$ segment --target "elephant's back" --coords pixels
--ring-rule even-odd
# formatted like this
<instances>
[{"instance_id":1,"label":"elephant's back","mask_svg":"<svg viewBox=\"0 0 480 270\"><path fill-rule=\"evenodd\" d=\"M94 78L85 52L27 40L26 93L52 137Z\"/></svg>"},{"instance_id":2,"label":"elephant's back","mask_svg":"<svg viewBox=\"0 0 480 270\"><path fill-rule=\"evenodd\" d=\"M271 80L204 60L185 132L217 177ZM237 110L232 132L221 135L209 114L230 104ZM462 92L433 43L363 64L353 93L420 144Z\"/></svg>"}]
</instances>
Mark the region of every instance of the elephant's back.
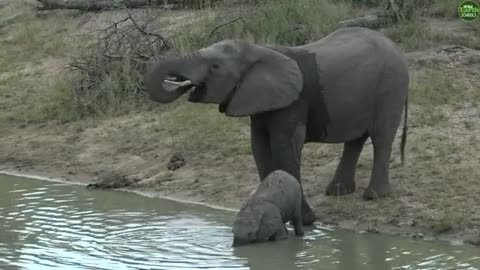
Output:
<instances>
[{"instance_id":1,"label":"elephant's back","mask_svg":"<svg viewBox=\"0 0 480 270\"><path fill-rule=\"evenodd\" d=\"M408 89L408 69L404 55L392 41L382 33L365 28L357 27L339 29L318 41L298 48L315 54L320 88L304 94L307 100L313 100L309 105L309 116L308 135L309 141L322 141L336 143L354 139L363 135L373 122L377 102L391 95L397 96L400 91L404 97ZM327 128L327 136L323 138L322 133L317 132L316 126L322 123L320 115L322 114L321 106L312 97L318 96L319 90L327 108L330 123ZM391 80L398 81L398 87L384 88L378 88L384 80Z\"/></svg>"},{"instance_id":2,"label":"elephant's back","mask_svg":"<svg viewBox=\"0 0 480 270\"><path fill-rule=\"evenodd\" d=\"M349 60L349 62L355 61L355 59L362 58L367 55L371 58L378 58L379 60L388 55L400 58L404 58L398 47L386 36L383 33L366 28L358 27L347 27L334 31L318 41L296 48L317 54L317 61L320 65L321 63L330 64L333 62L337 63L342 60Z\"/></svg>"},{"instance_id":3,"label":"elephant's back","mask_svg":"<svg viewBox=\"0 0 480 270\"><path fill-rule=\"evenodd\" d=\"M276 193L280 193L286 190L300 190L300 186L295 178L290 174L282 170L275 170L268 175L262 182L260 186L259 191Z\"/></svg>"}]
</instances>

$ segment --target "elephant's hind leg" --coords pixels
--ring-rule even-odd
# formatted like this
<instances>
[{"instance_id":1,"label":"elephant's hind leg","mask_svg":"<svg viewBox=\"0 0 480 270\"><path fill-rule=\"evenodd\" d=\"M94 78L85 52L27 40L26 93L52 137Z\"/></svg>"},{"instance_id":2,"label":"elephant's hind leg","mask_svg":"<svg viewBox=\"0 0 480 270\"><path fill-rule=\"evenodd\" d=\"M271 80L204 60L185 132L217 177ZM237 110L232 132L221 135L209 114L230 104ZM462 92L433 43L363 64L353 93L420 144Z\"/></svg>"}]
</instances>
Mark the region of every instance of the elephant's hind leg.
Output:
<instances>
[{"instance_id":1,"label":"elephant's hind leg","mask_svg":"<svg viewBox=\"0 0 480 270\"><path fill-rule=\"evenodd\" d=\"M400 123L403 109L404 99L398 96L392 95L382 103L377 113L377 117L375 121L374 129L370 133L374 150L374 158L371 178L368 186L363 195L364 199L369 200L376 199L380 197L384 197L389 195L391 191L389 176L389 166L392 149L392 145L394 141L397 130Z\"/></svg>"},{"instance_id":2,"label":"elephant's hind leg","mask_svg":"<svg viewBox=\"0 0 480 270\"><path fill-rule=\"evenodd\" d=\"M354 192L356 187L355 181L355 177L356 167L357 163L365 142L368 137L366 135L358 139L351 141L345 143L343 153L340 162L337 167L334 177L327 187L326 191L326 195L342 195L349 194Z\"/></svg>"},{"instance_id":3,"label":"elephant's hind leg","mask_svg":"<svg viewBox=\"0 0 480 270\"><path fill-rule=\"evenodd\" d=\"M387 141L383 140L379 141L372 140L374 149L374 157L372 173L371 179L368 186L363 195L363 199L369 200L376 199L380 197L384 197L390 195L391 189L389 178L389 162L390 158L393 139Z\"/></svg>"}]
</instances>

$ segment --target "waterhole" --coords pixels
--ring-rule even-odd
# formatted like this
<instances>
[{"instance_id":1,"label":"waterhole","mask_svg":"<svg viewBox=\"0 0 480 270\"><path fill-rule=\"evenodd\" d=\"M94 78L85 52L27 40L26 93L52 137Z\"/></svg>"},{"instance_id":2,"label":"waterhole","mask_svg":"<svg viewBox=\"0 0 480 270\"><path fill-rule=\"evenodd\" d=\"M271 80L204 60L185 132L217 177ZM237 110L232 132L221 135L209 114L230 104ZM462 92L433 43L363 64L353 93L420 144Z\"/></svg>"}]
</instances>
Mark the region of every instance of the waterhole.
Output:
<instances>
[{"instance_id":1,"label":"waterhole","mask_svg":"<svg viewBox=\"0 0 480 270\"><path fill-rule=\"evenodd\" d=\"M232 248L231 224L235 213L155 198L150 198L127 192L88 190L80 186L9 176L0 174L0 269L116 269L260 269L264 270L301 269L371 270L408 269L480 269L480 248L452 245L438 241L425 241L371 234L363 234L318 227L307 229L304 238L294 237L292 230L290 240Z\"/></svg>"}]
</instances>

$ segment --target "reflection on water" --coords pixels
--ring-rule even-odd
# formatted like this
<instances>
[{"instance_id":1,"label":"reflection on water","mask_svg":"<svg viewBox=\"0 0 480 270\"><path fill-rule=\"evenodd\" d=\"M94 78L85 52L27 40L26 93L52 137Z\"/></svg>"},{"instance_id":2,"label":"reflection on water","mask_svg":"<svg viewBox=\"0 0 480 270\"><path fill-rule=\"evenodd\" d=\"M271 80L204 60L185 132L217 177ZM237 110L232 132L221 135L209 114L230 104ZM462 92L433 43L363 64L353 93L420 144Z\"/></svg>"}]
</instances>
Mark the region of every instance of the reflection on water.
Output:
<instances>
[{"instance_id":1,"label":"reflection on water","mask_svg":"<svg viewBox=\"0 0 480 270\"><path fill-rule=\"evenodd\" d=\"M304 238L292 237L286 241L231 248L232 235L230 227L233 217L233 213L158 199L152 199L129 193L108 191L89 191L82 187L0 175L0 269L256 269L275 270L301 268L306 269L332 269L339 270L366 269L370 270L407 269L480 269L480 253L478 248L446 245L440 242L429 242L367 234L333 231L323 228L308 229Z\"/></svg>"}]
</instances>

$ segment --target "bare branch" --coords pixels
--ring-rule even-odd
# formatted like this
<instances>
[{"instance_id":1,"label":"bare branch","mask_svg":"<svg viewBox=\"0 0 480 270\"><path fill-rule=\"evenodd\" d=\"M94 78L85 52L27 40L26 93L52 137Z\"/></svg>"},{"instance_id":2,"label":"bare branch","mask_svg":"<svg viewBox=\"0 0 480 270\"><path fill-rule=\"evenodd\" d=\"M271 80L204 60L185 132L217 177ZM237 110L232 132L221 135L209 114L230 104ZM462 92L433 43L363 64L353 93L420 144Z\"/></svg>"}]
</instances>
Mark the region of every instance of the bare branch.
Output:
<instances>
[{"instance_id":1,"label":"bare branch","mask_svg":"<svg viewBox=\"0 0 480 270\"><path fill-rule=\"evenodd\" d=\"M244 20L243 19L242 17L238 17L234 19L225 23L219 25L214 28L211 32L209 36L209 39L211 39L215 33L223 27L227 26L236 22L240 20Z\"/></svg>"}]
</instances>

